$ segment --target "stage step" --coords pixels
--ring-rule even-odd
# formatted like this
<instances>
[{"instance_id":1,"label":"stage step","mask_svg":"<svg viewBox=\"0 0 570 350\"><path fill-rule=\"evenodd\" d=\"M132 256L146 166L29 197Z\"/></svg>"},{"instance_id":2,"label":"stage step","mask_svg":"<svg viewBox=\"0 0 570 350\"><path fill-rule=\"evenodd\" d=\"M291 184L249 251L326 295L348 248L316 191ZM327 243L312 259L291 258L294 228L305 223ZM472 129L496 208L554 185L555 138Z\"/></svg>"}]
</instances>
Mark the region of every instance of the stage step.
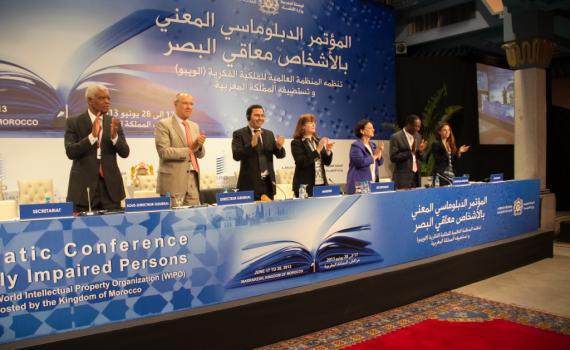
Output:
<instances>
[{"instance_id":1,"label":"stage step","mask_svg":"<svg viewBox=\"0 0 570 350\"><path fill-rule=\"evenodd\" d=\"M570 242L570 220L566 220L561 222L560 223L560 229L558 237L557 237L559 241L566 242Z\"/></svg>"}]
</instances>

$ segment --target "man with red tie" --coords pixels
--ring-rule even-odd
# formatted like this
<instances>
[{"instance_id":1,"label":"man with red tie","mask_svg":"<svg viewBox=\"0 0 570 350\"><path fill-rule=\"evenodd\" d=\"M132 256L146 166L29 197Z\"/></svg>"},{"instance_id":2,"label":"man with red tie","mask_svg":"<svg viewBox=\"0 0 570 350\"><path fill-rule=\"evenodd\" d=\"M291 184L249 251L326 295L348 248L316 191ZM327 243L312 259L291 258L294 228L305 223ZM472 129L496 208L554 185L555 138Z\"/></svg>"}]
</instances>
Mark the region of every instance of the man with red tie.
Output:
<instances>
[{"instance_id":1,"label":"man with red tie","mask_svg":"<svg viewBox=\"0 0 570 350\"><path fill-rule=\"evenodd\" d=\"M76 212L88 211L90 203L93 210L111 210L120 209L120 201L125 198L123 181L117 162L116 154L124 158L128 157L130 150L121 127L119 120L106 114L110 106L110 97L109 90L104 85L94 84L87 87L85 95L87 100L88 109L85 113L66 119L64 141L67 157L73 161L70 173L67 197L67 201L72 201Z\"/></svg>"},{"instance_id":2,"label":"man with red tie","mask_svg":"<svg viewBox=\"0 0 570 350\"><path fill-rule=\"evenodd\" d=\"M157 193L164 195L168 192L173 196L183 196L183 205L196 205L200 203L199 196L199 165L197 159L204 157L205 153L204 145L206 138L205 134L200 132L198 124L189 120L193 110L193 96L187 93L178 93L174 101L175 111L175 116L164 118L157 122L155 126L155 144L160 160L158 174Z\"/></svg>"}]
</instances>

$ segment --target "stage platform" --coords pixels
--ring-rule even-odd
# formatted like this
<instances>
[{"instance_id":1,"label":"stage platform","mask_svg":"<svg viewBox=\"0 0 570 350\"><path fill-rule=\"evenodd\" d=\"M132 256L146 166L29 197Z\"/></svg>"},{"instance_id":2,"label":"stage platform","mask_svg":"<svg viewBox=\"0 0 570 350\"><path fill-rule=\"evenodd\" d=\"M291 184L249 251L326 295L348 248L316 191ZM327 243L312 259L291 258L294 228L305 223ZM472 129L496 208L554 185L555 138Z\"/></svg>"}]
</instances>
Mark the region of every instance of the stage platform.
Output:
<instances>
[{"instance_id":1,"label":"stage platform","mask_svg":"<svg viewBox=\"0 0 570 350\"><path fill-rule=\"evenodd\" d=\"M36 342L26 342L38 349L88 349L104 347L108 349L147 348L238 349L247 349L302 335L413 302L436 294L463 286L553 256L553 232L536 232L521 236L399 265L376 271L371 271L315 284L201 309L170 314L99 329L75 332L76 339L57 340L68 337L62 335L50 338L51 343L41 345Z\"/></svg>"}]
</instances>

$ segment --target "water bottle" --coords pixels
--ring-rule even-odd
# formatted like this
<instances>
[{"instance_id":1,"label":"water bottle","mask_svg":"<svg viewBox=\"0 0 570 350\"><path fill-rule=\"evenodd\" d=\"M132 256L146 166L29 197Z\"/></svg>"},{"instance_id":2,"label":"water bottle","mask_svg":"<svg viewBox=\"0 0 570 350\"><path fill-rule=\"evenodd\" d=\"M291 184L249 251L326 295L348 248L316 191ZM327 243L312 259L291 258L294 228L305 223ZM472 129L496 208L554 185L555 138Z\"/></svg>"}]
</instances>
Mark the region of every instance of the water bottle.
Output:
<instances>
[{"instance_id":1,"label":"water bottle","mask_svg":"<svg viewBox=\"0 0 570 350\"><path fill-rule=\"evenodd\" d=\"M300 199L304 199L308 197L307 194L306 189L306 185L302 184L301 184L299 190L299 197Z\"/></svg>"},{"instance_id":2,"label":"water bottle","mask_svg":"<svg viewBox=\"0 0 570 350\"><path fill-rule=\"evenodd\" d=\"M439 176L435 175L434 183L434 187L440 187L440 183Z\"/></svg>"},{"instance_id":3,"label":"water bottle","mask_svg":"<svg viewBox=\"0 0 570 350\"><path fill-rule=\"evenodd\" d=\"M45 203L51 203L52 198L51 197L51 193L47 192L46 194L45 192L44 200L45 198Z\"/></svg>"},{"instance_id":4,"label":"water bottle","mask_svg":"<svg viewBox=\"0 0 570 350\"><path fill-rule=\"evenodd\" d=\"M168 198L169 198L171 207L172 207L172 202L171 193L169 192L165 192L165 197Z\"/></svg>"}]
</instances>

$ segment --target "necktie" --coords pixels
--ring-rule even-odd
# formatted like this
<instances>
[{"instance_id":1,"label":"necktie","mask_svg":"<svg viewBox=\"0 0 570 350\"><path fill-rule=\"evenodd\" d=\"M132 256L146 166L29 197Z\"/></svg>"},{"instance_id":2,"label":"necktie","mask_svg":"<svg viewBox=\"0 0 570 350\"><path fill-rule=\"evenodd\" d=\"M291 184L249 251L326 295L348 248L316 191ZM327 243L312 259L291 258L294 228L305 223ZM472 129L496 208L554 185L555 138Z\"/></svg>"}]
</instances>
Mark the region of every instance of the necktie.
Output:
<instances>
[{"instance_id":1,"label":"necktie","mask_svg":"<svg viewBox=\"0 0 570 350\"><path fill-rule=\"evenodd\" d=\"M101 141L102 133L101 116L97 114L95 122L96 123L100 126L98 135L97 136L97 146L100 157L99 161L100 161L99 169L99 173L100 177L104 177L103 172L102 162L102 158Z\"/></svg>"},{"instance_id":2,"label":"necktie","mask_svg":"<svg viewBox=\"0 0 570 350\"><path fill-rule=\"evenodd\" d=\"M264 173L268 170L267 162L267 159L263 149L262 135L260 135L256 148L258 155L259 168L262 175L263 177ZM262 132L258 129L255 129L260 131L256 131L258 132Z\"/></svg>"},{"instance_id":3,"label":"necktie","mask_svg":"<svg viewBox=\"0 0 570 350\"><path fill-rule=\"evenodd\" d=\"M185 130L186 139L188 147L191 149L193 141L191 136L189 124L187 120L184 120L183 122ZM193 169L197 172L199 172L199 166L196 158L194 152L190 149L190 156Z\"/></svg>"}]
</instances>

